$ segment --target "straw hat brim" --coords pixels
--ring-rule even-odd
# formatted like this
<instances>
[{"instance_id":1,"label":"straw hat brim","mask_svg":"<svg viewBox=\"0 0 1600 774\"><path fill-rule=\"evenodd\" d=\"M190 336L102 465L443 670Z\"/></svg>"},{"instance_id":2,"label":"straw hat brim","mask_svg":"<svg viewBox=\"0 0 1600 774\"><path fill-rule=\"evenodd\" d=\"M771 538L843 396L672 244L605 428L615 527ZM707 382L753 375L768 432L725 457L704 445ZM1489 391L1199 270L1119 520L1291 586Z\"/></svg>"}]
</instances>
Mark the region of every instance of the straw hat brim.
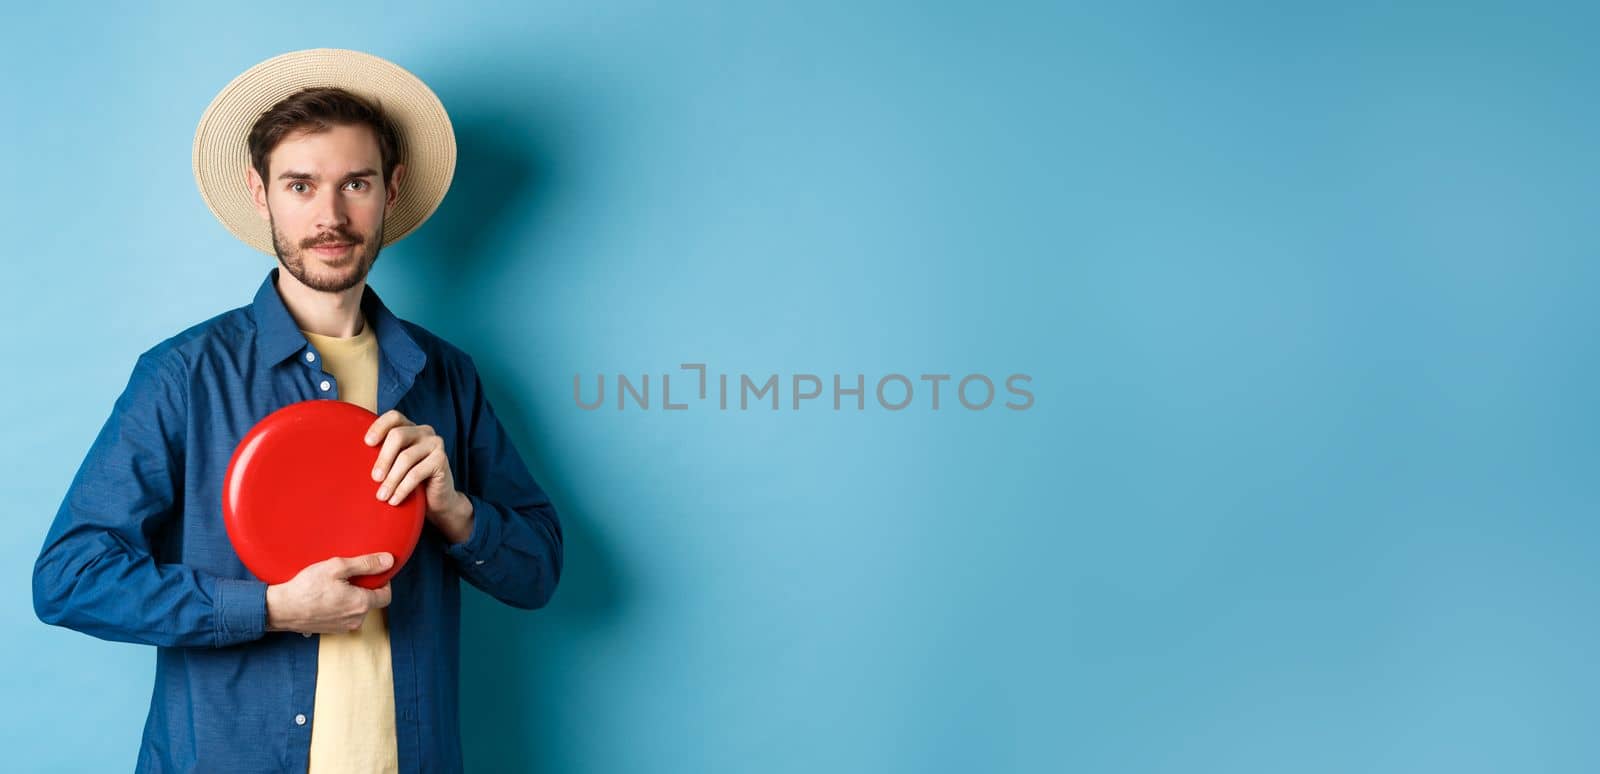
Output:
<instances>
[{"instance_id":1,"label":"straw hat brim","mask_svg":"<svg viewBox=\"0 0 1600 774\"><path fill-rule=\"evenodd\" d=\"M399 160L407 166L397 199L385 222L383 244L387 246L409 234L430 217L448 191L456 164L456 145L452 125L440 100L419 78L394 63L361 51L321 48L284 53L250 67L220 91L202 115L196 130L193 148L193 169L201 196L212 213L241 241L275 258L269 224L258 215L252 200L246 171L249 167L248 134L262 113L292 93L311 86L337 86L379 103L396 127L399 138Z\"/></svg>"}]
</instances>

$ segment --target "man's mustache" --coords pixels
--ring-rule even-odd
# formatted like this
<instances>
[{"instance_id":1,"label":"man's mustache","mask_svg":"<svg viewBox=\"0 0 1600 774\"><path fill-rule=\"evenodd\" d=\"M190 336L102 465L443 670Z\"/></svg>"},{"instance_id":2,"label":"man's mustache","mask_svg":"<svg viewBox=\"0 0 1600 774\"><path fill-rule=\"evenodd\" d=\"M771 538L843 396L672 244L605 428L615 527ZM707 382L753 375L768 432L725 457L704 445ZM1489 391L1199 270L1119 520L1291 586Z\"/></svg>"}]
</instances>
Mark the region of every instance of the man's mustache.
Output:
<instances>
[{"instance_id":1,"label":"man's mustache","mask_svg":"<svg viewBox=\"0 0 1600 774\"><path fill-rule=\"evenodd\" d=\"M313 241L302 243L302 247L307 248L311 248L329 245L360 245L362 240L352 235L340 235L332 237L326 237Z\"/></svg>"}]
</instances>

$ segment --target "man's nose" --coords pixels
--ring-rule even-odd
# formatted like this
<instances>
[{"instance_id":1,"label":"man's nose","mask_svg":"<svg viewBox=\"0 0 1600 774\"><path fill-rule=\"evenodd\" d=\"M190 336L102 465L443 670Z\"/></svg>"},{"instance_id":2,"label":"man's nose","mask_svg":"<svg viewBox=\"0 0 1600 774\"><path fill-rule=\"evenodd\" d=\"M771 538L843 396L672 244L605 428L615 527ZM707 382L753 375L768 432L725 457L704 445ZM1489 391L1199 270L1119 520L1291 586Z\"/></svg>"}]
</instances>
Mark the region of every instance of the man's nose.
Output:
<instances>
[{"instance_id":1,"label":"man's nose","mask_svg":"<svg viewBox=\"0 0 1600 774\"><path fill-rule=\"evenodd\" d=\"M319 194L315 225L321 231L330 231L343 229L348 223L348 217L345 204L338 190Z\"/></svg>"}]
</instances>

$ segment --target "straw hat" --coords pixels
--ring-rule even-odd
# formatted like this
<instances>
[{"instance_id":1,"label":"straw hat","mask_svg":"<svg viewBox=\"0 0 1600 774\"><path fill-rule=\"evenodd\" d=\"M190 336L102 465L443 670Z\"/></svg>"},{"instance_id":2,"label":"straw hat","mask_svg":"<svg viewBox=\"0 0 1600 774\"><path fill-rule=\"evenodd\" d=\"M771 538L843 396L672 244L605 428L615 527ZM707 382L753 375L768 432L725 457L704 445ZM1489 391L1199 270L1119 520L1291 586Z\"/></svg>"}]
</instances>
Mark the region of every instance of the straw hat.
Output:
<instances>
[{"instance_id":1,"label":"straw hat","mask_svg":"<svg viewBox=\"0 0 1600 774\"><path fill-rule=\"evenodd\" d=\"M378 103L396 126L399 142L399 158L407 167L398 198L384 225L384 246L397 241L423 223L434 212L449 188L456 162L456 144L450 119L438 97L415 75L382 58L354 50L322 48L284 53L254 65L225 86L204 112L197 127L193 147L193 169L202 198L210 210L238 239L275 258L269 224L256 213L246 176L250 162L247 141L250 130L261 115L278 102L305 87L335 85Z\"/></svg>"}]
</instances>

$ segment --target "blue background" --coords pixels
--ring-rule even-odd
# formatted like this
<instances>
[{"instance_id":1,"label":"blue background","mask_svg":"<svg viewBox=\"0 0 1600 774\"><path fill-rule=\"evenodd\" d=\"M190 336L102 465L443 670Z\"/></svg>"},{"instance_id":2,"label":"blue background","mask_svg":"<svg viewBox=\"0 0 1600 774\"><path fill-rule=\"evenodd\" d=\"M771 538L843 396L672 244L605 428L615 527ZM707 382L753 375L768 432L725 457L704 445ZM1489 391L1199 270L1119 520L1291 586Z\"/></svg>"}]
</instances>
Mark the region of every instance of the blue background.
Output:
<instances>
[{"instance_id":1,"label":"blue background","mask_svg":"<svg viewBox=\"0 0 1600 774\"><path fill-rule=\"evenodd\" d=\"M188 325L247 302L273 261L233 240L200 202L189 166L194 126L216 92L242 70L282 51L320 46L365 49L424 77L453 115L461 150L455 185L432 221L385 251L370 280L393 308L473 353L498 411L560 510L567 536L567 574L548 609L517 612L469 588L464 623L463 729L468 770L570 772L1580 772L1599 768L1596 528L1596 140L1594 12L1524 3L1346 4L710 3L194 4L139 11L61 4L9 10L2 41L4 253L0 460L9 526L0 542L0 731L11 771L110 771L131 768L151 689L154 651L42 625L30 607L31 564L64 492L139 352ZM572 400L573 375L674 372L681 362L706 362L714 375L941 373L1033 376L1031 410L926 408L832 412L827 396L802 410L580 411Z\"/></svg>"}]
</instances>

